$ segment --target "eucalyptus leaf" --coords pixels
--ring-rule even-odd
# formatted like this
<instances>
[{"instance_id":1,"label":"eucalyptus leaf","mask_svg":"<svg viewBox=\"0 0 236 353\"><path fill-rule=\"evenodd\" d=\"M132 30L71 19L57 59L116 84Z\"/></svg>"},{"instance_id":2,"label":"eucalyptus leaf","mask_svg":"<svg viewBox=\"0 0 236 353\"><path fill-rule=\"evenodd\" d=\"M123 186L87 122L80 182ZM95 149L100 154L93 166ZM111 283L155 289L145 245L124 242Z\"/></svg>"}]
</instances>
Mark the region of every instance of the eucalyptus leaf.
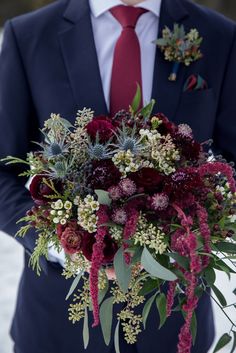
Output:
<instances>
[{"instance_id":1,"label":"eucalyptus leaf","mask_svg":"<svg viewBox=\"0 0 236 353\"><path fill-rule=\"evenodd\" d=\"M233 341L233 345L230 353L235 353L236 349L236 332L235 331L231 331L233 332L233 336L234 340Z\"/></svg>"},{"instance_id":2,"label":"eucalyptus leaf","mask_svg":"<svg viewBox=\"0 0 236 353\"><path fill-rule=\"evenodd\" d=\"M141 264L146 271L152 276L158 278L168 281L173 281L177 279L177 276L172 272L168 269L164 267L160 264L153 258L151 254L145 246L141 258Z\"/></svg>"},{"instance_id":3,"label":"eucalyptus leaf","mask_svg":"<svg viewBox=\"0 0 236 353\"><path fill-rule=\"evenodd\" d=\"M216 286L212 284L210 287L211 287L215 295L219 301L222 306L225 307L227 306L227 302L224 296L221 292Z\"/></svg>"},{"instance_id":4,"label":"eucalyptus leaf","mask_svg":"<svg viewBox=\"0 0 236 353\"><path fill-rule=\"evenodd\" d=\"M138 111L141 101L142 96L141 95L141 89L139 84L137 82L137 89L133 100L131 104L131 107L134 113L136 113Z\"/></svg>"},{"instance_id":5,"label":"eucalyptus leaf","mask_svg":"<svg viewBox=\"0 0 236 353\"><path fill-rule=\"evenodd\" d=\"M123 247L120 247L120 248L117 252L114 259L114 267L116 276L119 286L124 293L126 293L128 290L129 285L131 278L131 269L129 265L127 265L125 261Z\"/></svg>"},{"instance_id":6,"label":"eucalyptus leaf","mask_svg":"<svg viewBox=\"0 0 236 353\"><path fill-rule=\"evenodd\" d=\"M196 313L194 312L192 317L191 324L191 329L193 344L194 345L196 341L197 329L197 322Z\"/></svg>"},{"instance_id":7,"label":"eucalyptus leaf","mask_svg":"<svg viewBox=\"0 0 236 353\"><path fill-rule=\"evenodd\" d=\"M159 329L163 326L167 318L166 303L166 297L164 293L162 293L158 295L156 299L156 305L159 313L159 317L160 321Z\"/></svg>"},{"instance_id":8,"label":"eucalyptus leaf","mask_svg":"<svg viewBox=\"0 0 236 353\"><path fill-rule=\"evenodd\" d=\"M170 257L176 261L178 265L180 265L182 267L187 270L189 269L189 261L186 257L182 256L177 253L166 253L166 255Z\"/></svg>"},{"instance_id":9,"label":"eucalyptus leaf","mask_svg":"<svg viewBox=\"0 0 236 353\"><path fill-rule=\"evenodd\" d=\"M104 205L110 206L111 205L111 201L112 201L109 196L109 193L106 191L98 189L96 189L95 192L98 198L98 200L99 204Z\"/></svg>"},{"instance_id":10,"label":"eucalyptus leaf","mask_svg":"<svg viewBox=\"0 0 236 353\"><path fill-rule=\"evenodd\" d=\"M147 280L146 280L141 289L139 293L140 296L144 296L150 293L154 290L157 290L159 286L159 282L158 279L154 279L150 278Z\"/></svg>"},{"instance_id":11,"label":"eucalyptus leaf","mask_svg":"<svg viewBox=\"0 0 236 353\"><path fill-rule=\"evenodd\" d=\"M78 284L79 283L82 276L84 272L85 271L81 271L75 278L74 281L73 281L69 291L66 297L66 300L68 300L71 295L72 295Z\"/></svg>"},{"instance_id":12,"label":"eucalyptus leaf","mask_svg":"<svg viewBox=\"0 0 236 353\"><path fill-rule=\"evenodd\" d=\"M115 329L114 340L115 351L116 353L120 353L119 340L119 333L120 325L120 321L118 321Z\"/></svg>"},{"instance_id":13,"label":"eucalyptus leaf","mask_svg":"<svg viewBox=\"0 0 236 353\"><path fill-rule=\"evenodd\" d=\"M108 278L107 280L106 278L106 283L104 288L103 289L99 291L99 297L98 295L99 304L101 304L106 295L109 288Z\"/></svg>"},{"instance_id":14,"label":"eucalyptus leaf","mask_svg":"<svg viewBox=\"0 0 236 353\"><path fill-rule=\"evenodd\" d=\"M204 273L204 276L209 286L213 285L214 284L216 279L216 275L214 269L212 268L207 268Z\"/></svg>"},{"instance_id":15,"label":"eucalyptus leaf","mask_svg":"<svg viewBox=\"0 0 236 353\"><path fill-rule=\"evenodd\" d=\"M151 307L156 297L157 293L156 292L153 296L148 299L143 308L142 314L143 324L144 328L146 328L146 323L148 316L150 312Z\"/></svg>"},{"instance_id":16,"label":"eucalyptus leaf","mask_svg":"<svg viewBox=\"0 0 236 353\"><path fill-rule=\"evenodd\" d=\"M216 247L219 251L233 254L236 254L236 243L224 242L220 242L216 244Z\"/></svg>"},{"instance_id":17,"label":"eucalyptus leaf","mask_svg":"<svg viewBox=\"0 0 236 353\"><path fill-rule=\"evenodd\" d=\"M105 343L108 346L110 342L111 338L112 321L113 313L113 297L111 297L106 299L105 299L101 306L100 311L100 319L101 327Z\"/></svg>"},{"instance_id":18,"label":"eucalyptus leaf","mask_svg":"<svg viewBox=\"0 0 236 353\"><path fill-rule=\"evenodd\" d=\"M226 333L222 336L221 337L216 345L215 349L214 349L213 353L215 353L222 349L224 347L229 344L229 343L232 339L232 337L228 334Z\"/></svg>"},{"instance_id":19,"label":"eucalyptus leaf","mask_svg":"<svg viewBox=\"0 0 236 353\"><path fill-rule=\"evenodd\" d=\"M83 327L83 335L84 349L87 349L89 342L89 334L88 319L88 315L87 308L85 308L85 313Z\"/></svg>"}]
</instances>

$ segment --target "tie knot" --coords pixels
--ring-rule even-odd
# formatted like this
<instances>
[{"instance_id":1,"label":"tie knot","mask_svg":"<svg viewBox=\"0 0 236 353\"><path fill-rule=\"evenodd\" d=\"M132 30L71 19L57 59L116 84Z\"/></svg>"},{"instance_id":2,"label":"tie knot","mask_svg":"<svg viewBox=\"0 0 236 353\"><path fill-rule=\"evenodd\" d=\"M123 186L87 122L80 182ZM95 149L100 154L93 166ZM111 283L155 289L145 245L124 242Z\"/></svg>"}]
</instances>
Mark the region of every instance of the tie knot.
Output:
<instances>
[{"instance_id":1,"label":"tie knot","mask_svg":"<svg viewBox=\"0 0 236 353\"><path fill-rule=\"evenodd\" d=\"M117 6L113 7L110 11L113 16L118 20L123 28L132 27L130 28L135 28L137 22L139 17L146 12L148 11L142 8L130 6L120 5Z\"/></svg>"}]
</instances>

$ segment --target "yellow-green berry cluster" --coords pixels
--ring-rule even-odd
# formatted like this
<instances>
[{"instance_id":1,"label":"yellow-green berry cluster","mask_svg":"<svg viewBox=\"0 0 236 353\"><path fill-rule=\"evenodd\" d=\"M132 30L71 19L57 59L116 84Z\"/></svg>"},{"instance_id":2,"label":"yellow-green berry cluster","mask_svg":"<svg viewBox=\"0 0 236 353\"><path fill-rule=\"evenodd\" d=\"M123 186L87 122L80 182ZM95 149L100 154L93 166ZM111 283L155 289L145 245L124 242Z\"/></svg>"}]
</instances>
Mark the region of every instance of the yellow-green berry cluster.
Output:
<instances>
[{"instance_id":1,"label":"yellow-green berry cluster","mask_svg":"<svg viewBox=\"0 0 236 353\"><path fill-rule=\"evenodd\" d=\"M82 290L78 290L78 294L74 294L73 300L73 304L70 304L70 306L68 310L69 314L69 319L73 324L81 320L85 315L85 311L90 305L90 297L89 284L89 280L84 277L83 278L84 282Z\"/></svg>"},{"instance_id":2,"label":"yellow-green berry cluster","mask_svg":"<svg viewBox=\"0 0 236 353\"><path fill-rule=\"evenodd\" d=\"M148 223L145 217L141 216L138 223L136 232L135 233L133 237L134 241L135 246L136 245L138 244L142 246L146 246L151 249L155 251L156 254L162 254L166 251L167 247L167 243L165 241L165 235L161 229L156 226L152 224Z\"/></svg>"},{"instance_id":3,"label":"yellow-green berry cluster","mask_svg":"<svg viewBox=\"0 0 236 353\"><path fill-rule=\"evenodd\" d=\"M61 199L60 199L55 202L51 203L51 209L50 213L53 218L53 223L55 224L59 224L65 225L70 217L72 212L72 202L68 201L63 202Z\"/></svg>"},{"instance_id":4,"label":"yellow-green berry cluster","mask_svg":"<svg viewBox=\"0 0 236 353\"><path fill-rule=\"evenodd\" d=\"M99 209L99 205L98 201L96 201L92 195L87 195L85 199L82 200L80 197L76 197L74 201L74 204L78 206L77 212L78 216L78 224L84 229L90 233L92 233L96 232L97 228L97 224L98 218L96 214L96 213Z\"/></svg>"},{"instance_id":5,"label":"yellow-green berry cluster","mask_svg":"<svg viewBox=\"0 0 236 353\"><path fill-rule=\"evenodd\" d=\"M142 330L141 331L142 316L140 315L135 314L134 311L127 308L124 308L118 315L118 317L121 322L122 328L124 333L124 337L127 343L129 344L133 344L137 341L137 337L138 335Z\"/></svg>"}]
</instances>

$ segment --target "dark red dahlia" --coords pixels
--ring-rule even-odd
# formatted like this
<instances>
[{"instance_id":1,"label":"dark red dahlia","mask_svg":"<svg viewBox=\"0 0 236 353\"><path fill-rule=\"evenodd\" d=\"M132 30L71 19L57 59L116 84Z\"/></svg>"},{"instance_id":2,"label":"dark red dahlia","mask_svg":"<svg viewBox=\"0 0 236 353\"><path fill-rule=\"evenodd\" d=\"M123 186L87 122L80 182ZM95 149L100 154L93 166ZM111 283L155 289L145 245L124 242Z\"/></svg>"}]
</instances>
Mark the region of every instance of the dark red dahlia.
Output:
<instances>
[{"instance_id":1,"label":"dark red dahlia","mask_svg":"<svg viewBox=\"0 0 236 353\"><path fill-rule=\"evenodd\" d=\"M158 113L154 116L156 117L163 122L161 124L158 128L158 132L163 135L172 134L175 132L177 128L175 124L170 121L169 120L163 113Z\"/></svg>"},{"instance_id":2,"label":"dark red dahlia","mask_svg":"<svg viewBox=\"0 0 236 353\"><path fill-rule=\"evenodd\" d=\"M92 171L89 177L88 181L92 188L96 189L100 189L107 190L112 186L118 184L119 180L120 182L121 175L120 171L118 169L111 160L103 160L99 161L94 161L92 165Z\"/></svg>"},{"instance_id":3,"label":"dark red dahlia","mask_svg":"<svg viewBox=\"0 0 236 353\"><path fill-rule=\"evenodd\" d=\"M88 123L86 127L87 131L88 134L93 141L95 141L97 134L99 137L99 141L104 143L108 141L112 136L115 128L111 122L110 122L108 117L104 116L97 116L99 117L95 117L92 121Z\"/></svg>"},{"instance_id":4,"label":"dark red dahlia","mask_svg":"<svg viewBox=\"0 0 236 353\"><path fill-rule=\"evenodd\" d=\"M104 239L105 243L105 246L103 251L104 255L103 264L107 264L112 262L116 253L118 249L118 246L116 242L112 239L110 235L106 235ZM82 251L84 256L85 256L87 260L91 261L92 259L93 246L96 240L95 238L95 234L86 233L84 237L83 236Z\"/></svg>"},{"instance_id":5,"label":"dark red dahlia","mask_svg":"<svg viewBox=\"0 0 236 353\"><path fill-rule=\"evenodd\" d=\"M45 176L41 175L36 175L32 180L29 188L31 195L33 199L37 205L42 205L47 203L51 200L45 196L48 196L53 195L56 193L42 180L44 179L49 181L49 178ZM54 185L59 191L61 188L61 184L60 186L58 182L55 183L54 181Z\"/></svg>"},{"instance_id":6,"label":"dark red dahlia","mask_svg":"<svg viewBox=\"0 0 236 353\"><path fill-rule=\"evenodd\" d=\"M66 226L64 231L62 233L60 239L61 244L64 249L66 253L71 254L78 253L81 249L81 248L83 241L83 237L85 236L86 232L80 227L76 224L71 222L68 226Z\"/></svg>"},{"instance_id":7,"label":"dark red dahlia","mask_svg":"<svg viewBox=\"0 0 236 353\"><path fill-rule=\"evenodd\" d=\"M162 190L164 177L156 170L152 168L143 168L138 171L130 174L129 173L129 178L134 181L138 189L143 189L144 192L150 193L154 193Z\"/></svg>"}]
</instances>

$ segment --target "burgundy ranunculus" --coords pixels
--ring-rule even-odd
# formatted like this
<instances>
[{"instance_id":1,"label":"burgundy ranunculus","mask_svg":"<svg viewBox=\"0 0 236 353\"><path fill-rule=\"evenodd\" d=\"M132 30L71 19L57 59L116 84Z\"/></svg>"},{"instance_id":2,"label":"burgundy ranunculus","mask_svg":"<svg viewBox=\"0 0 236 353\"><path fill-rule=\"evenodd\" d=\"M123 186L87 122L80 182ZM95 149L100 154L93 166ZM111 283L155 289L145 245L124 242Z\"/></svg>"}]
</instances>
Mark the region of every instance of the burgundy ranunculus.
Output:
<instances>
[{"instance_id":1,"label":"burgundy ranunculus","mask_svg":"<svg viewBox=\"0 0 236 353\"><path fill-rule=\"evenodd\" d=\"M112 262L116 253L118 249L118 245L117 244L110 236L111 235L106 235L104 239L105 243L103 264L107 264ZM82 250L83 254L86 258L87 260L91 261L92 259L93 246L96 240L94 234L92 234L86 233L84 237L83 236Z\"/></svg>"},{"instance_id":2,"label":"burgundy ranunculus","mask_svg":"<svg viewBox=\"0 0 236 353\"><path fill-rule=\"evenodd\" d=\"M152 168L143 168L136 172L129 174L129 178L134 181L138 188L142 188L144 192L150 193L154 193L158 191L162 191L163 182L164 178L158 171Z\"/></svg>"},{"instance_id":3,"label":"burgundy ranunculus","mask_svg":"<svg viewBox=\"0 0 236 353\"><path fill-rule=\"evenodd\" d=\"M163 135L169 134L168 133L172 135L176 130L177 129L176 125L171 122L163 113L158 113L154 116L156 117L163 122L161 124L158 128L158 132Z\"/></svg>"},{"instance_id":4,"label":"burgundy ranunculus","mask_svg":"<svg viewBox=\"0 0 236 353\"><path fill-rule=\"evenodd\" d=\"M110 187L117 184L120 181L121 175L120 171L118 169L111 160L103 160L99 161L94 161L92 167L92 171L89 178L89 184L91 184L92 188L97 189L101 189L106 190Z\"/></svg>"},{"instance_id":5,"label":"burgundy ranunculus","mask_svg":"<svg viewBox=\"0 0 236 353\"><path fill-rule=\"evenodd\" d=\"M48 177L41 175L38 175L34 176L29 187L31 195L33 199L37 205L42 205L47 203L51 200L45 196L47 196L55 194L55 192L47 185L43 182L43 179L49 180ZM53 184L56 186L58 185Z\"/></svg>"},{"instance_id":6,"label":"burgundy ranunculus","mask_svg":"<svg viewBox=\"0 0 236 353\"><path fill-rule=\"evenodd\" d=\"M85 237L86 232L76 224L71 222L68 226L66 226L60 237L60 241L63 248L66 253L71 255L72 254L78 253L81 249L83 241L84 235Z\"/></svg>"},{"instance_id":7,"label":"burgundy ranunculus","mask_svg":"<svg viewBox=\"0 0 236 353\"><path fill-rule=\"evenodd\" d=\"M97 134L99 137L99 141L104 143L105 142L106 142L112 137L114 129L115 129L113 125L108 119L106 116L97 116L99 117L95 117L92 121L88 123L86 127L87 131L88 134L93 141L95 141Z\"/></svg>"}]
</instances>

